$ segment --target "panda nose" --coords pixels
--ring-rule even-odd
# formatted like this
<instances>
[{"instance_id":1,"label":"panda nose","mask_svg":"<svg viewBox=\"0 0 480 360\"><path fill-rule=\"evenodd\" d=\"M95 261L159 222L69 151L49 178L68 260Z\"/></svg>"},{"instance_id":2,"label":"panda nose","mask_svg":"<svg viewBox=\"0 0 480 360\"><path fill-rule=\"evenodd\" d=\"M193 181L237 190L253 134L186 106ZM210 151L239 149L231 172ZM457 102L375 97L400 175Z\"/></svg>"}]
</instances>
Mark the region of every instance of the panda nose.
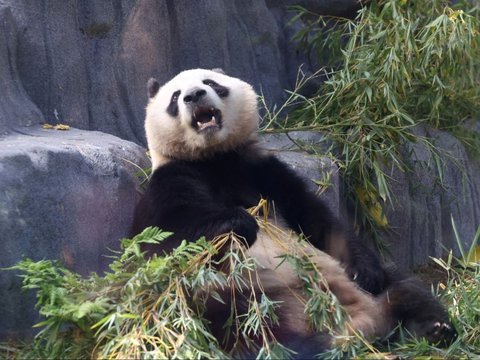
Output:
<instances>
[{"instance_id":1,"label":"panda nose","mask_svg":"<svg viewBox=\"0 0 480 360\"><path fill-rule=\"evenodd\" d=\"M187 105L189 103L195 103L202 97L206 94L206 90L198 88L195 88L191 90L184 96L183 100Z\"/></svg>"}]
</instances>

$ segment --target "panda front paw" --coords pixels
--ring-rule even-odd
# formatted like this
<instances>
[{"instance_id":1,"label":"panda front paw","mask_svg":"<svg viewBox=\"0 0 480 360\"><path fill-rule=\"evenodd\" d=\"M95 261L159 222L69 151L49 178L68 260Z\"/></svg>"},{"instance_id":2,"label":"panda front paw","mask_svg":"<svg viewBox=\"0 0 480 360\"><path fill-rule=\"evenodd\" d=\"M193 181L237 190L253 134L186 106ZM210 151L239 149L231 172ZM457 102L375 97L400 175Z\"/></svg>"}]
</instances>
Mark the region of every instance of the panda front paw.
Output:
<instances>
[{"instance_id":1,"label":"panda front paw","mask_svg":"<svg viewBox=\"0 0 480 360\"><path fill-rule=\"evenodd\" d=\"M239 236L245 240L247 246L251 246L256 240L257 232L259 228L257 222L253 216L248 213L245 209L241 208L235 208L231 210L226 226L226 232L232 231Z\"/></svg>"},{"instance_id":2,"label":"panda front paw","mask_svg":"<svg viewBox=\"0 0 480 360\"><path fill-rule=\"evenodd\" d=\"M383 291L385 287L386 277L384 269L381 267L375 268L371 266L367 266L357 267L352 266L347 269L350 277L359 287L368 292L374 295L378 295Z\"/></svg>"},{"instance_id":3,"label":"panda front paw","mask_svg":"<svg viewBox=\"0 0 480 360\"><path fill-rule=\"evenodd\" d=\"M373 295L378 295L384 291L388 281L388 277L385 266L382 263L376 252L375 252L354 238L350 238L348 243L350 251L349 260L346 269L351 278L359 287Z\"/></svg>"}]
</instances>

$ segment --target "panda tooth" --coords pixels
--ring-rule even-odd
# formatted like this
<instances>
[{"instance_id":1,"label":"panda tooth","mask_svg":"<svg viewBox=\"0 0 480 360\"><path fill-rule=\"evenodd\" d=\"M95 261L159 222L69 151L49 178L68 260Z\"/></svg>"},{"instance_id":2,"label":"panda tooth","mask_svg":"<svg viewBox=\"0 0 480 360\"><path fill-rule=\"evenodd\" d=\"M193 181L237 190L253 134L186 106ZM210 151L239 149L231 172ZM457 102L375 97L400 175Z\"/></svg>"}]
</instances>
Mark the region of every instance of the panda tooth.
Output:
<instances>
[{"instance_id":1,"label":"panda tooth","mask_svg":"<svg viewBox=\"0 0 480 360\"><path fill-rule=\"evenodd\" d=\"M211 121L215 121L216 120L214 115L212 115L211 120Z\"/></svg>"}]
</instances>

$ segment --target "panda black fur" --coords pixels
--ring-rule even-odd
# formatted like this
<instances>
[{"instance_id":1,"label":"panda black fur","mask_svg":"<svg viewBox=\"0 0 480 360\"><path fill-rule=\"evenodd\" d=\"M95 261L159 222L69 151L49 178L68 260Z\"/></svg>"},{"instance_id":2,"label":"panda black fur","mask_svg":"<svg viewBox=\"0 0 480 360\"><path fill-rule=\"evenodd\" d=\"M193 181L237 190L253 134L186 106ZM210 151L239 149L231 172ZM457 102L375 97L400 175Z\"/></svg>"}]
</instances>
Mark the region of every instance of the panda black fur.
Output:
<instances>
[{"instance_id":1,"label":"panda black fur","mask_svg":"<svg viewBox=\"0 0 480 360\"><path fill-rule=\"evenodd\" d=\"M311 244L307 250L312 255L331 289L349 313L351 326L369 336L384 336L400 321L408 330L433 342L451 340L455 335L444 308L416 279L406 277L395 270L382 265L376 254L347 234L327 206L316 196L308 191L304 181L287 166L272 155L264 152L256 145L258 124L257 95L249 84L217 71L195 69L182 72L161 87L153 78L148 83L149 102L146 112L145 128L154 171L147 189L136 210L132 234L136 234L148 226L156 226L175 233L163 243L147 249L151 252L161 253L175 248L184 239L192 241L204 236L208 239L233 231L247 241L250 253L263 267L262 284L268 295L283 302L279 310L280 325L275 334L280 341L306 356L324 351L331 345L329 335L312 333L304 314L304 305L292 298L286 290L285 279L289 281L289 288L299 288L299 280L292 275L289 268L277 269L279 249L259 229L256 221L245 209L256 205L261 197L273 203L286 228L305 235ZM211 305L208 311L212 318L222 311L221 304Z\"/></svg>"}]
</instances>

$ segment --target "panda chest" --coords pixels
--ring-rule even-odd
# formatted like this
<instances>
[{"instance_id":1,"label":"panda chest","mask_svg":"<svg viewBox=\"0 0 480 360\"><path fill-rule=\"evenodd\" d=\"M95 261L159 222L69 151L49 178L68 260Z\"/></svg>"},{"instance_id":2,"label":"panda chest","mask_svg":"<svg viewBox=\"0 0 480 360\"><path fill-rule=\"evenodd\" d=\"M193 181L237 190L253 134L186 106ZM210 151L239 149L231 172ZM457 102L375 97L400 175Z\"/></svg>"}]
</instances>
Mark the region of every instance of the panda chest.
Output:
<instances>
[{"instance_id":1,"label":"panda chest","mask_svg":"<svg viewBox=\"0 0 480 360\"><path fill-rule=\"evenodd\" d=\"M216 164L218 165L204 170L204 177L212 197L217 203L227 206L239 206L247 208L257 205L261 197L260 191L252 180L252 173L244 166L239 165L235 166L225 166L225 164Z\"/></svg>"}]
</instances>

